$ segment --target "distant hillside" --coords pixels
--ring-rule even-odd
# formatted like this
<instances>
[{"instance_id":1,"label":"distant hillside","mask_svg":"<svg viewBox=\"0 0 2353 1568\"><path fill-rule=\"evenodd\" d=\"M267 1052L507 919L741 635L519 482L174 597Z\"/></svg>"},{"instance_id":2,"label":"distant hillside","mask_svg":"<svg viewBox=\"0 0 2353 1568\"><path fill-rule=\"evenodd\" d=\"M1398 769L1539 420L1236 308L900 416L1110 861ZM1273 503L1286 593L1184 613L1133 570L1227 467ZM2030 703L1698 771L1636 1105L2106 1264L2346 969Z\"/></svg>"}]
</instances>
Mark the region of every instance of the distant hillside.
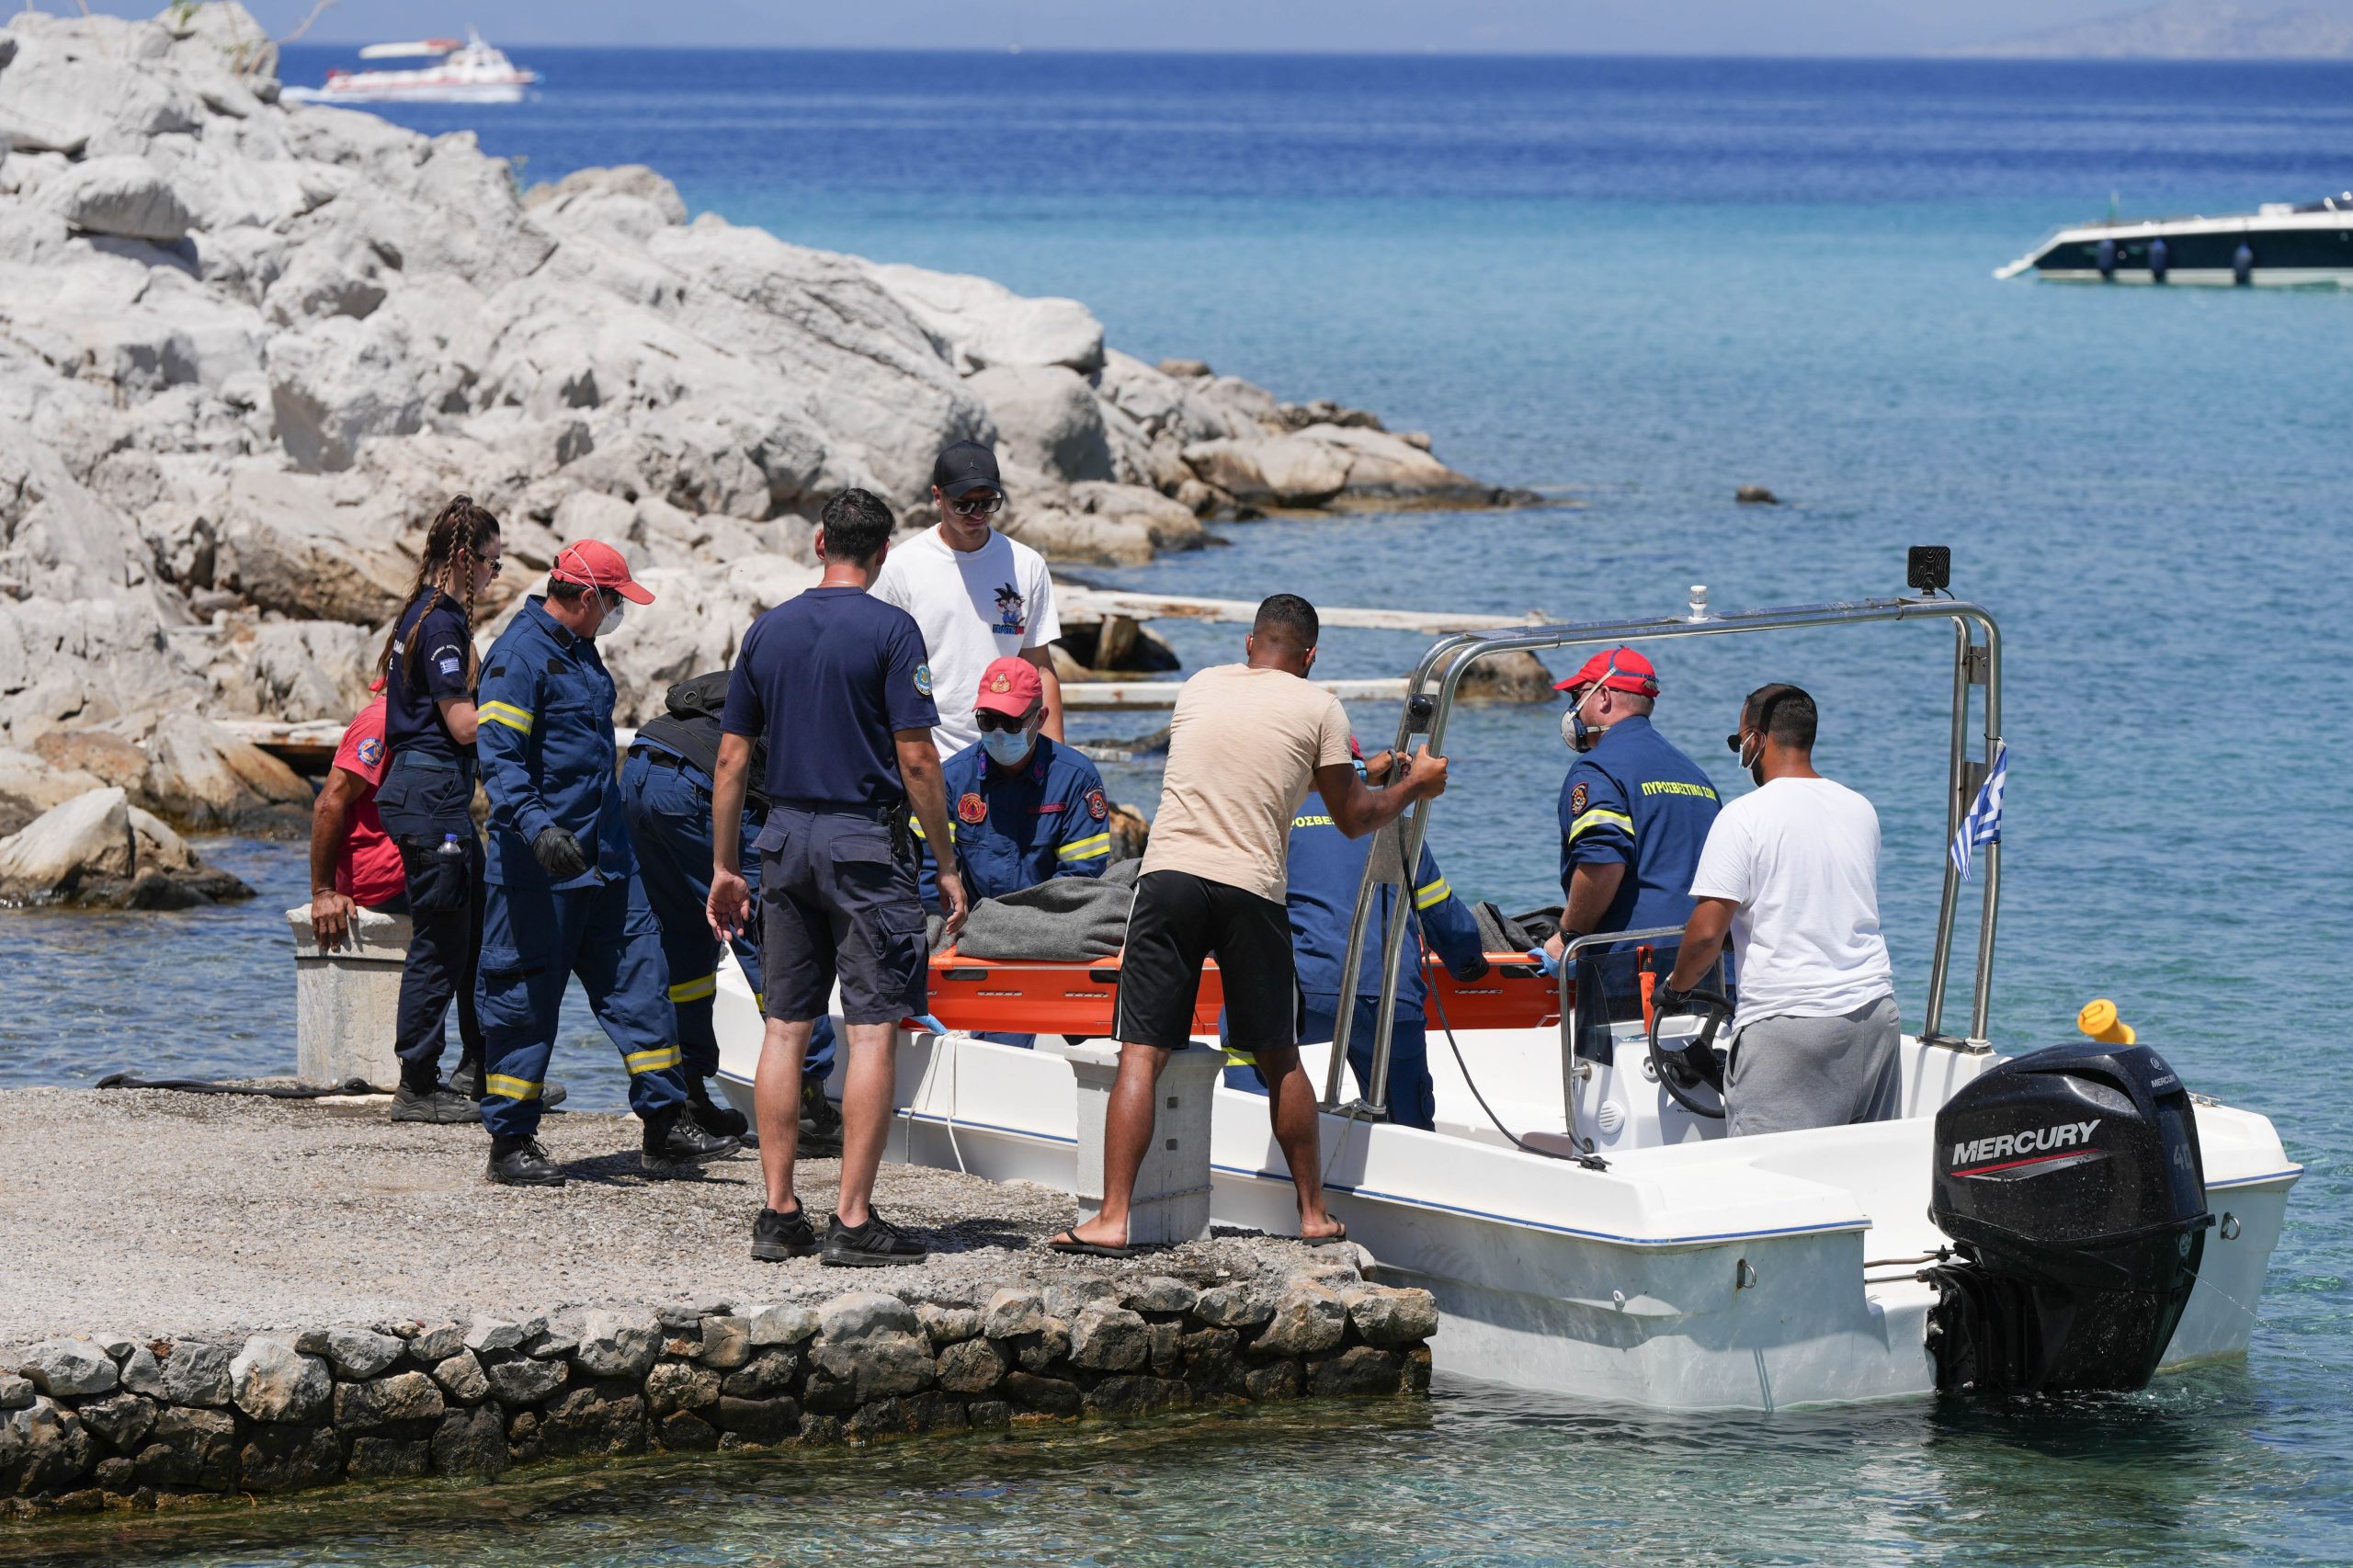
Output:
<instances>
[{"instance_id":1,"label":"distant hillside","mask_svg":"<svg viewBox=\"0 0 2353 1568\"><path fill-rule=\"evenodd\" d=\"M2353 21L2313 8L2256 13L2224 0L2175 0L2144 9L2050 28L1952 52L1970 55L2019 58L2325 59L2353 58Z\"/></svg>"}]
</instances>

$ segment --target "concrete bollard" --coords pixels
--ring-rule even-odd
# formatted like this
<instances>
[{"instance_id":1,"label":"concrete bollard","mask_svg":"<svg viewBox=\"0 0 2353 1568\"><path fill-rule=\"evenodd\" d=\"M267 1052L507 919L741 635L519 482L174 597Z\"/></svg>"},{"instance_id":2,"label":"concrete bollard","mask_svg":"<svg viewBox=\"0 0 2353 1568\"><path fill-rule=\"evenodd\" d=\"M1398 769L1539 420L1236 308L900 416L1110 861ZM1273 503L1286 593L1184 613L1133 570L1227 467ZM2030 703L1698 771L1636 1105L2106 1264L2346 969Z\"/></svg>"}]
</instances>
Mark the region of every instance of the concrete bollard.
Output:
<instances>
[{"instance_id":1,"label":"concrete bollard","mask_svg":"<svg viewBox=\"0 0 2353 1568\"><path fill-rule=\"evenodd\" d=\"M308 904L287 911L297 964L298 1010L297 1074L304 1084L331 1086L357 1078L385 1091L399 1084L399 1064L394 1050L399 989L412 928L409 917L358 909L353 917L351 940L342 949L322 956L313 933Z\"/></svg>"},{"instance_id":2,"label":"concrete bollard","mask_svg":"<svg viewBox=\"0 0 2353 1568\"><path fill-rule=\"evenodd\" d=\"M1132 1244L1178 1244L1208 1236L1211 1213L1211 1105L1223 1064L1222 1052L1197 1046L1172 1054L1157 1083L1154 1131L1136 1182L1130 1216L1129 1239ZM1078 1143L1074 1178L1082 1221L1100 1211L1106 1119L1121 1049L1116 1042L1091 1041L1064 1051L1076 1082Z\"/></svg>"}]
</instances>

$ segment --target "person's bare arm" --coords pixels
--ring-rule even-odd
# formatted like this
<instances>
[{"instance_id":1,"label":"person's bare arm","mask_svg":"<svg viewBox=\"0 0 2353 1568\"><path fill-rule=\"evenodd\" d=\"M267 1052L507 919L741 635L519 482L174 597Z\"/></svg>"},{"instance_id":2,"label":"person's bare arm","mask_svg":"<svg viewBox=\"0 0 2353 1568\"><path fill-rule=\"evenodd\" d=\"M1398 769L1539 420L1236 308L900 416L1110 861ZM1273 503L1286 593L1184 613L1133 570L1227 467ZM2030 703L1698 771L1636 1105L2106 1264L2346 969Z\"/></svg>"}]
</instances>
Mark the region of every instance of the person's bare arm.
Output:
<instances>
[{"instance_id":1,"label":"person's bare arm","mask_svg":"<svg viewBox=\"0 0 2353 1568\"><path fill-rule=\"evenodd\" d=\"M1574 867L1562 921L1563 930L1579 934L1592 933L1599 926L1622 885L1628 868L1623 861L1597 861Z\"/></svg>"},{"instance_id":2,"label":"person's bare arm","mask_svg":"<svg viewBox=\"0 0 2353 1568\"><path fill-rule=\"evenodd\" d=\"M1058 674L1053 665L1050 648L1046 646L1023 649L1020 655L1039 670L1042 688L1045 714L1043 734L1060 744L1064 738L1064 722L1063 699Z\"/></svg>"},{"instance_id":3,"label":"person's bare arm","mask_svg":"<svg viewBox=\"0 0 2353 1568\"><path fill-rule=\"evenodd\" d=\"M753 744L747 735L723 733L718 756L712 802L713 869L705 913L712 932L721 941L730 940L750 923L750 894L747 883L741 874L740 830Z\"/></svg>"},{"instance_id":4,"label":"person's bare arm","mask_svg":"<svg viewBox=\"0 0 2353 1568\"><path fill-rule=\"evenodd\" d=\"M438 699L438 705L445 724L454 741L461 746L475 744L478 727L477 705L470 699L451 697Z\"/></svg>"},{"instance_id":5,"label":"person's bare arm","mask_svg":"<svg viewBox=\"0 0 2353 1568\"><path fill-rule=\"evenodd\" d=\"M1392 823L1412 803L1442 793L1447 786L1447 759L1430 755L1426 746L1416 750L1409 760L1404 778L1385 789L1368 787L1351 764L1338 763L1319 767L1314 773L1314 785L1336 825L1349 838L1362 837Z\"/></svg>"},{"instance_id":6,"label":"person's bare arm","mask_svg":"<svg viewBox=\"0 0 2353 1568\"><path fill-rule=\"evenodd\" d=\"M954 856L941 766L928 728L894 732L893 737L902 781L936 861L936 880L945 917L944 937L950 942L961 932L971 907Z\"/></svg>"},{"instance_id":7,"label":"person's bare arm","mask_svg":"<svg viewBox=\"0 0 2353 1568\"><path fill-rule=\"evenodd\" d=\"M1670 988L1680 991L1689 990L1705 977L1719 959L1737 906L1732 899L1704 897L1697 900L1682 937L1677 961L1667 982Z\"/></svg>"},{"instance_id":8,"label":"person's bare arm","mask_svg":"<svg viewBox=\"0 0 2353 1568\"><path fill-rule=\"evenodd\" d=\"M314 803L310 849L313 929L321 953L344 946L356 905L352 898L335 889L335 868L348 836L350 814L367 781L345 768L333 767Z\"/></svg>"}]
</instances>

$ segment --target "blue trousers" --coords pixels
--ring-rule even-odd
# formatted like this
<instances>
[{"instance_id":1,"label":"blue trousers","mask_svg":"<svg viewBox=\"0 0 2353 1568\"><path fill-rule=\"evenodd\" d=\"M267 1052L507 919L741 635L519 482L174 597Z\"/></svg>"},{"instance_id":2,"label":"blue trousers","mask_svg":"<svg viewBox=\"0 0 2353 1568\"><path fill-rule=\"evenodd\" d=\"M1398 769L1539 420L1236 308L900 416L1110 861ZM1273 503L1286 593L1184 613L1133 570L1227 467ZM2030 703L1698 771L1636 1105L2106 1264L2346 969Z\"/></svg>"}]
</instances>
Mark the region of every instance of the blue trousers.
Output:
<instances>
[{"instance_id":1,"label":"blue trousers","mask_svg":"<svg viewBox=\"0 0 2353 1568\"><path fill-rule=\"evenodd\" d=\"M568 890L494 884L487 892L478 1002L487 1050L482 1120L495 1137L534 1136L542 1110L540 1100L567 978L576 975L598 1020L620 1051L629 1075L629 1100L642 1119L684 1105L686 1096L659 931L637 878Z\"/></svg>"},{"instance_id":2,"label":"blue trousers","mask_svg":"<svg viewBox=\"0 0 2353 1568\"><path fill-rule=\"evenodd\" d=\"M1397 1018L1392 1028L1387 1097L1391 1122L1431 1131L1435 1124L1434 1085L1428 1068L1425 1021L1420 1016ZM1363 995L1355 999L1348 1059L1359 1093L1368 1092L1377 1025L1378 997ZM1302 996L1302 1043L1328 1042L1336 1037L1337 996L1308 994ZM1233 1062L1224 1070L1226 1085L1258 1095L1267 1090L1255 1064Z\"/></svg>"},{"instance_id":3,"label":"blue trousers","mask_svg":"<svg viewBox=\"0 0 2353 1568\"><path fill-rule=\"evenodd\" d=\"M621 778L623 801L644 894L659 926L668 980L667 994L676 1010L676 1030L688 1075L707 1080L720 1070L713 1018L719 944L711 935L706 914L713 854L711 799L699 774L633 749L624 763ZM763 822L747 809L742 822L739 858L753 895L754 921L730 943L744 974L757 994L763 977L756 929L762 858L751 849ZM819 1017L803 1066L804 1078L829 1076L835 1051L831 1017Z\"/></svg>"},{"instance_id":4,"label":"blue trousers","mask_svg":"<svg viewBox=\"0 0 2353 1568\"><path fill-rule=\"evenodd\" d=\"M437 1076L451 1004L456 1004L463 1059L480 1059L485 1047L476 1011L476 963L484 916L483 851L470 812L474 782L471 769L438 757L397 753L377 796L380 815L402 856L412 935L403 972L395 1027L395 1050L405 1077ZM439 853L449 834L457 834L463 853L455 857Z\"/></svg>"}]
</instances>

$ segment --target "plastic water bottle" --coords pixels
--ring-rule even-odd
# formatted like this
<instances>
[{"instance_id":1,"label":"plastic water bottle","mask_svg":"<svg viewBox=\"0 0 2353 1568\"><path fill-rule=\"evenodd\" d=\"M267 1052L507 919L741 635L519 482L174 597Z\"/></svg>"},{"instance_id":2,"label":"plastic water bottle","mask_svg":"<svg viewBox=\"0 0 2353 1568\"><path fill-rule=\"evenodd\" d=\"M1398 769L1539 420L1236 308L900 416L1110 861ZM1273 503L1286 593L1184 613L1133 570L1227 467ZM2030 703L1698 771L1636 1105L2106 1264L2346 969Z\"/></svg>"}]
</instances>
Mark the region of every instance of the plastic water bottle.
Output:
<instances>
[{"instance_id":1,"label":"plastic water bottle","mask_svg":"<svg viewBox=\"0 0 2353 1568\"><path fill-rule=\"evenodd\" d=\"M464 853L460 834L449 833L444 835L444 841L436 852L438 856L453 858L463 858Z\"/></svg>"}]
</instances>

